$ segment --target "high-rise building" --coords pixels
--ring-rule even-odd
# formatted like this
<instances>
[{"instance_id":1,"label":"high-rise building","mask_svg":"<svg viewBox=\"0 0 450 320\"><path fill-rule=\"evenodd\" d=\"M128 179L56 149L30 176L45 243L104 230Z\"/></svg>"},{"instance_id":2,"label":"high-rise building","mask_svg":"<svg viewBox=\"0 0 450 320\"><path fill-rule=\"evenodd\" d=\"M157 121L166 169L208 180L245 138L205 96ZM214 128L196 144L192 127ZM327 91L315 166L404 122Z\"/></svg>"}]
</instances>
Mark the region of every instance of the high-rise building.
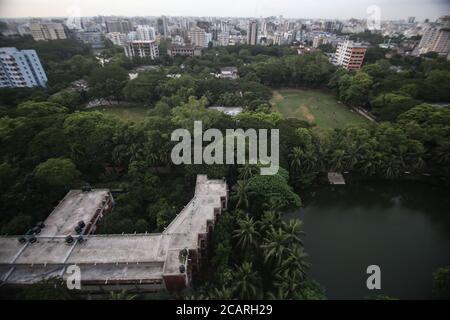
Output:
<instances>
[{"instance_id":1,"label":"high-rise building","mask_svg":"<svg viewBox=\"0 0 450 320\"><path fill-rule=\"evenodd\" d=\"M228 46L229 44L229 33L227 32L223 32L218 34L218 45L221 46Z\"/></svg>"},{"instance_id":2,"label":"high-rise building","mask_svg":"<svg viewBox=\"0 0 450 320\"><path fill-rule=\"evenodd\" d=\"M157 22L158 26L158 31L159 33L163 39L167 39L169 36L168 24L167 17L165 16L161 16L161 18L159 18Z\"/></svg>"},{"instance_id":3,"label":"high-rise building","mask_svg":"<svg viewBox=\"0 0 450 320\"><path fill-rule=\"evenodd\" d=\"M137 39L140 40L154 40L156 39L155 32L154 28L151 27L147 25L139 25L136 27Z\"/></svg>"},{"instance_id":4,"label":"high-rise building","mask_svg":"<svg viewBox=\"0 0 450 320\"><path fill-rule=\"evenodd\" d=\"M258 28L258 24L256 20L253 20L249 22L247 34L247 43L250 45L255 45L257 44Z\"/></svg>"},{"instance_id":5,"label":"high-rise building","mask_svg":"<svg viewBox=\"0 0 450 320\"><path fill-rule=\"evenodd\" d=\"M95 32L81 31L75 33L76 38L84 43L89 44L93 49L97 49L104 48L103 36L101 32Z\"/></svg>"},{"instance_id":6,"label":"high-rise building","mask_svg":"<svg viewBox=\"0 0 450 320\"><path fill-rule=\"evenodd\" d=\"M47 77L35 50L22 50L20 51L12 47L0 48L0 87L27 87L40 86L45 87L47 82Z\"/></svg>"},{"instance_id":7,"label":"high-rise building","mask_svg":"<svg viewBox=\"0 0 450 320\"><path fill-rule=\"evenodd\" d=\"M364 60L365 54L367 50L367 47L359 43L348 40L345 41L340 43L337 46L336 52L332 61L336 66L341 66L350 71L356 70L360 69Z\"/></svg>"},{"instance_id":8,"label":"high-rise building","mask_svg":"<svg viewBox=\"0 0 450 320\"><path fill-rule=\"evenodd\" d=\"M159 57L159 50L158 46L155 41L137 40L132 41L128 41L124 47L125 55L129 58L149 58L153 60Z\"/></svg>"},{"instance_id":9,"label":"high-rise building","mask_svg":"<svg viewBox=\"0 0 450 320\"><path fill-rule=\"evenodd\" d=\"M411 16L410 18L409 16L407 21L409 24L413 24L415 21L415 17Z\"/></svg>"},{"instance_id":10,"label":"high-rise building","mask_svg":"<svg viewBox=\"0 0 450 320\"><path fill-rule=\"evenodd\" d=\"M436 52L440 54L445 55L450 52L450 28L442 28L430 26L425 29L420 42L413 52L414 55L418 55L425 54L429 52Z\"/></svg>"},{"instance_id":11,"label":"high-rise building","mask_svg":"<svg viewBox=\"0 0 450 320\"><path fill-rule=\"evenodd\" d=\"M196 26L194 26L194 27L190 29L188 35L192 45L193 45L205 48L208 47L208 41L206 32L202 29Z\"/></svg>"},{"instance_id":12,"label":"high-rise building","mask_svg":"<svg viewBox=\"0 0 450 320\"><path fill-rule=\"evenodd\" d=\"M437 34L431 50L431 51L436 52L440 54L448 54L450 51L450 29L448 28L443 28L439 30Z\"/></svg>"},{"instance_id":13,"label":"high-rise building","mask_svg":"<svg viewBox=\"0 0 450 320\"><path fill-rule=\"evenodd\" d=\"M116 32L123 33L127 33L132 31L132 25L130 21L125 19L124 20L120 20L106 21L106 28L108 33Z\"/></svg>"},{"instance_id":14,"label":"high-rise building","mask_svg":"<svg viewBox=\"0 0 450 320\"><path fill-rule=\"evenodd\" d=\"M111 41L114 45L121 46L125 45L127 40L127 35L123 33L115 32L110 32L112 33L107 33L106 32L105 37Z\"/></svg>"},{"instance_id":15,"label":"high-rise building","mask_svg":"<svg viewBox=\"0 0 450 320\"><path fill-rule=\"evenodd\" d=\"M29 25L30 30L33 38L36 41L51 40L66 39L67 37L64 27L61 23L35 23Z\"/></svg>"}]
</instances>

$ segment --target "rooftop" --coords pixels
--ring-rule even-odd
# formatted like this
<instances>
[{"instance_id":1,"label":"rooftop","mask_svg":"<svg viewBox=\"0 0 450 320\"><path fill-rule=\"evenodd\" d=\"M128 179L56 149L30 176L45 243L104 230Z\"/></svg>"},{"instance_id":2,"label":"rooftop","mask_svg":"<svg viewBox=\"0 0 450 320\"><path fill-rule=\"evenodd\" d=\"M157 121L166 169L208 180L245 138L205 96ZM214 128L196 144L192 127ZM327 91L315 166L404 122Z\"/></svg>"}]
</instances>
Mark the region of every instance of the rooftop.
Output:
<instances>
[{"instance_id":1,"label":"rooftop","mask_svg":"<svg viewBox=\"0 0 450 320\"><path fill-rule=\"evenodd\" d=\"M74 228L76 227L79 221L83 221L87 225L94 217L98 209L102 208L109 194L109 190L105 189L95 189L88 192L84 192L81 190L71 190L63 199L44 222L45 226L40 233L41 236L64 235L75 234Z\"/></svg>"},{"instance_id":2,"label":"rooftop","mask_svg":"<svg viewBox=\"0 0 450 320\"><path fill-rule=\"evenodd\" d=\"M0 237L0 280L12 283L32 283L51 276L64 275L65 268L69 265L78 265L82 273L83 281L105 282L113 280L128 281L161 280L163 274L180 274L179 251L185 248L195 250L199 249L198 236L207 232L207 220L214 220L215 208L222 208L222 201L226 200L227 194L227 186L224 180L210 180L204 175L198 175L195 193L193 198L161 234L85 235L82 239L69 244L65 242L65 236L58 235L54 232L55 228L48 228L53 231L46 235L42 234L47 227L43 229L42 233L36 236L37 241L33 243L20 243L17 236L10 236ZM95 209L96 198L101 200L107 190L83 193L78 190L72 190L46 220L59 226L58 231L70 228L71 223L63 223L63 217L68 217L70 221L78 222L80 218L77 214L84 216L86 210L77 210L77 204L84 208Z\"/></svg>"}]
</instances>

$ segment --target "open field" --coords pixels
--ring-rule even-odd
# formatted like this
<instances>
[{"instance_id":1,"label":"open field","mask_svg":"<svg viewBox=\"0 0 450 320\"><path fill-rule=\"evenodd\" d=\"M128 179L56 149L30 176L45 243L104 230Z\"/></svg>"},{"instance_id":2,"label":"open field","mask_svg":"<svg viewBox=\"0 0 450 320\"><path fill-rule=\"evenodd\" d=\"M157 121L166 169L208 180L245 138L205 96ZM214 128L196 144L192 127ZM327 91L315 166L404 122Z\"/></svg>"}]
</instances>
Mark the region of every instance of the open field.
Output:
<instances>
[{"instance_id":1,"label":"open field","mask_svg":"<svg viewBox=\"0 0 450 320\"><path fill-rule=\"evenodd\" d=\"M101 107L97 107L88 109L94 111L99 111L104 113L113 115L125 121L132 122L139 122L143 121L149 109L145 107L141 107L119 106L103 106Z\"/></svg>"},{"instance_id":2,"label":"open field","mask_svg":"<svg viewBox=\"0 0 450 320\"><path fill-rule=\"evenodd\" d=\"M343 128L351 124L369 124L369 121L362 116L347 107L343 104L338 102L333 95L320 90L281 89L273 91L273 96L271 103L273 107L287 118L295 118L307 121L320 127L327 128Z\"/></svg>"}]
</instances>

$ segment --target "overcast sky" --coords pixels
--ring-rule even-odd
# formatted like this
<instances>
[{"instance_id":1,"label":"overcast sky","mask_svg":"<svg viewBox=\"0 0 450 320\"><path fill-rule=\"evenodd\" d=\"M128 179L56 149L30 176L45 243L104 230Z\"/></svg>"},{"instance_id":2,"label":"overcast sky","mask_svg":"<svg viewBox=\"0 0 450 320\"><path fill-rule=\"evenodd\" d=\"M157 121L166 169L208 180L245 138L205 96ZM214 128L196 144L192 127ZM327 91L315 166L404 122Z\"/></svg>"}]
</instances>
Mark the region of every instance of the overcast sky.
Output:
<instances>
[{"instance_id":1,"label":"overcast sky","mask_svg":"<svg viewBox=\"0 0 450 320\"><path fill-rule=\"evenodd\" d=\"M366 9L372 5L380 6L381 14L381 19L405 19L409 16L414 16L418 19L422 20L426 18L433 20L442 15L450 15L450 0L219 0L86 0L0 0L0 17L42 17L67 16L79 11L81 16L108 15L141 16L157 16L161 15L176 16L231 16L244 17L277 16L282 15L287 18L364 18L368 16Z\"/></svg>"}]
</instances>

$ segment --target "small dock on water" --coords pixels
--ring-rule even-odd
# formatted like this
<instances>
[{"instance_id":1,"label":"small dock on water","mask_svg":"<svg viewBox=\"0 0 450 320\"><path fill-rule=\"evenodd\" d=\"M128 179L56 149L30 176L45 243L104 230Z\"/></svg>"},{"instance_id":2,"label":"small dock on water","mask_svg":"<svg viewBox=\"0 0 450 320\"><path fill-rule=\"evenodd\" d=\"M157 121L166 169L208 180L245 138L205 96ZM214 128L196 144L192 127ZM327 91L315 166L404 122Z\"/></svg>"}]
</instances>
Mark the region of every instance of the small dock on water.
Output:
<instances>
[{"instance_id":1,"label":"small dock on water","mask_svg":"<svg viewBox=\"0 0 450 320\"><path fill-rule=\"evenodd\" d=\"M333 185L345 185L346 183L344 178L342 174L341 173L333 172L328 172L328 179L330 184Z\"/></svg>"}]
</instances>

